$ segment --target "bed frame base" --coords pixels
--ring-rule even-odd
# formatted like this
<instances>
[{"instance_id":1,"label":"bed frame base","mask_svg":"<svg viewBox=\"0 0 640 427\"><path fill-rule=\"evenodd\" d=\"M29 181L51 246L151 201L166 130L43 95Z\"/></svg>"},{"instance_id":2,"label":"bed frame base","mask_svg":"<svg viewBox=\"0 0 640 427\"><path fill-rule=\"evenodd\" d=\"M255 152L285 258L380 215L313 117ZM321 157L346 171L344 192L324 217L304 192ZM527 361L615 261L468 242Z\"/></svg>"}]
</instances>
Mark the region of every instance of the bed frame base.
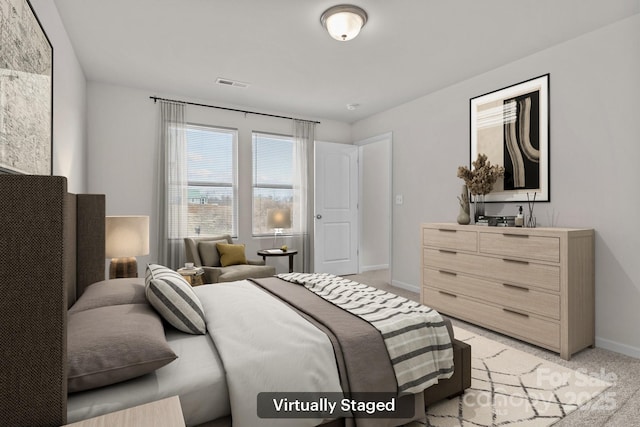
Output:
<instances>
[{"instance_id":1,"label":"bed frame base","mask_svg":"<svg viewBox=\"0 0 640 427\"><path fill-rule=\"evenodd\" d=\"M428 406L447 398L453 398L462 395L466 389L471 386L471 345L454 339L453 343L455 372L451 378L439 381L439 383L429 388L424 391L425 405ZM196 427L232 427L232 417L226 417L202 424ZM322 427L346 427L345 419L337 419L328 423L322 424Z\"/></svg>"}]
</instances>

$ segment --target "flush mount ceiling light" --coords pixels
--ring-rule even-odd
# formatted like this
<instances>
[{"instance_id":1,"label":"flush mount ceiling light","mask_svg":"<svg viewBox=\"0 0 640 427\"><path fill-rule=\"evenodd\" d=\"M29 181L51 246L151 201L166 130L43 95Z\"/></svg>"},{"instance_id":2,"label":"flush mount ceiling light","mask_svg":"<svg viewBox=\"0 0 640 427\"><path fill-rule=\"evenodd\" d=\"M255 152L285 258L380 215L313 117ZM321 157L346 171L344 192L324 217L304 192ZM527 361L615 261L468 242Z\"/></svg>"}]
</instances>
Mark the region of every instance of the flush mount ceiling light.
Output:
<instances>
[{"instance_id":1,"label":"flush mount ceiling light","mask_svg":"<svg viewBox=\"0 0 640 427\"><path fill-rule=\"evenodd\" d=\"M322 25L335 40L342 41L347 41L355 38L366 23L368 18L367 13L359 7L352 5L347 5L343 4L334 6L326 10L321 16L320 20Z\"/></svg>"}]
</instances>

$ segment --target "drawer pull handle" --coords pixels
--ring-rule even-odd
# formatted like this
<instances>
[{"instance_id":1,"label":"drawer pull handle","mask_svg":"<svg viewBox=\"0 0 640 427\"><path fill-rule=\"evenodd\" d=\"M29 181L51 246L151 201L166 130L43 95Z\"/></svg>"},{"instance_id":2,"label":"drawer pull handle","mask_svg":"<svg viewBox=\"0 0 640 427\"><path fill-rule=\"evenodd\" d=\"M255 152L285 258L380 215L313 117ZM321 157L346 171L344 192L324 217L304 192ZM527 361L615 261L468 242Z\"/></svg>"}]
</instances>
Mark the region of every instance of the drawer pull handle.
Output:
<instances>
[{"instance_id":1,"label":"drawer pull handle","mask_svg":"<svg viewBox=\"0 0 640 427\"><path fill-rule=\"evenodd\" d=\"M455 251L440 249L439 250L440 253L451 254L455 255L456 253Z\"/></svg>"},{"instance_id":2,"label":"drawer pull handle","mask_svg":"<svg viewBox=\"0 0 640 427\"><path fill-rule=\"evenodd\" d=\"M453 232L453 233L457 232L457 230L451 229L438 229L439 231L444 232Z\"/></svg>"},{"instance_id":3,"label":"drawer pull handle","mask_svg":"<svg viewBox=\"0 0 640 427\"><path fill-rule=\"evenodd\" d=\"M505 312L517 315L528 318L530 316L527 314L523 313L509 309L505 308L503 308L503 312L504 310Z\"/></svg>"},{"instance_id":4,"label":"drawer pull handle","mask_svg":"<svg viewBox=\"0 0 640 427\"><path fill-rule=\"evenodd\" d=\"M523 264L528 265L529 263L528 261L516 260L512 259L508 259L504 258L503 261L512 263Z\"/></svg>"},{"instance_id":5,"label":"drawer pull handle","mask_svg":"<svg viewBox=\"0 0 640 427\"><path fill-rule=\"evenodd\" d=\"M454 276L457 276L457 273L444 270L439 270L439 273L442 274Z\"/></svg>"},{"instance_id":6,"label":"drawer pull handle","mask_svg":"<svg viewBox=\"0 0 640 427\"><path fill-rule=\"evenodd\" d=\"M511 288L527 292L530 290L528 288L519 286L506 283L503 283L503 286L510 288Z\"/></svg>"},{"instance_id":7,"label":"drawer pull handle","mask_svg":"<svg viewBox=\"0 0 640 427\"><path fill-rule=\"evenodd\" d=\"M437 291L441 294L452 297L457 298L457 295L443 291L439 290L441 291Z\"/></svg>"},{"instance_id":8,"label":"drawer pull handle","mask_svg":"<svg viewBox=\"0 0 640 427\"><path fill-rule=\"evenodd\" d=\"M503 236L507 237L524 238L529 238L529 235L525 234L519 234L503 233Z\"/></svg>"}]
</instances>

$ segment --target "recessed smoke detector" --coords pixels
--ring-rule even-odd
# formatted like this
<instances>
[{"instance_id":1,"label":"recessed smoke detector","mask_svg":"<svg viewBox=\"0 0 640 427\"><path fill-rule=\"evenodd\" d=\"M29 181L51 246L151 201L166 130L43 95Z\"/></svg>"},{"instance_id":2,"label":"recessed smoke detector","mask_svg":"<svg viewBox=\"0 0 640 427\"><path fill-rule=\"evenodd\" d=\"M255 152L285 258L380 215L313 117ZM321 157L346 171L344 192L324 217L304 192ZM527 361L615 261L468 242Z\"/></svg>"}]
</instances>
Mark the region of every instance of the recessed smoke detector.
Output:
<instances>
[{"instance_id":1,"label":"recessed smoke detector","mask_svg":"<svg viewBox=\"0 0 640 427\"><path fill-rule=\"evenodd\" d=\"M355 110L360 107L360 104L355 103L351 103L346 105L347 110L351 111Z\"/></svg>"},{"instance_id":2,"label":"recessed smoke detector","mask_svg":"<svg viewBox=\"0 0 640 427\"><path fill-rule=\"evenodd\" d=\"M250 85L251 84L247 83L225 78L217 78L215 83L224 86L226 86L240 88L244 89L249 87Z\"/></svg>"}]
</instances>

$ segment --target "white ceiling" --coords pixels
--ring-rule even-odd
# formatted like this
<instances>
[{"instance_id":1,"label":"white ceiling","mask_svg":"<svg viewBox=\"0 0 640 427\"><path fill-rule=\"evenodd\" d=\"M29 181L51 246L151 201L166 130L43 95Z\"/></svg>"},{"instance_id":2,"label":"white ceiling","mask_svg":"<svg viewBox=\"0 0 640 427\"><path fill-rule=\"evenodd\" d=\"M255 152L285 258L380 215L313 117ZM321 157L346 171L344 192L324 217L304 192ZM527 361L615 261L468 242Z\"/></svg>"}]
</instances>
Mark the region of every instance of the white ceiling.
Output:
<instances>
[{"instance_id":1,"label":"white ceiling","mask_svg":"<svg viewBox=\"0 0 640 427\"><path fill-rule=\"evenodd\" d=\"M352 2L368 11L369 21L355 40L341 43L331 39L319 23L321 12L341 1L323 0L54 0L88 80L115 84L148 90L150 94L172 94L218 104L307 117L352 122L482 73L639 12L640 0L356 0ZM242 89L215 85L218 76L249 83L250 88ZM353 111L347 110L346 105L355 103L361 106Z\"/></svg>"}]
</instances>

